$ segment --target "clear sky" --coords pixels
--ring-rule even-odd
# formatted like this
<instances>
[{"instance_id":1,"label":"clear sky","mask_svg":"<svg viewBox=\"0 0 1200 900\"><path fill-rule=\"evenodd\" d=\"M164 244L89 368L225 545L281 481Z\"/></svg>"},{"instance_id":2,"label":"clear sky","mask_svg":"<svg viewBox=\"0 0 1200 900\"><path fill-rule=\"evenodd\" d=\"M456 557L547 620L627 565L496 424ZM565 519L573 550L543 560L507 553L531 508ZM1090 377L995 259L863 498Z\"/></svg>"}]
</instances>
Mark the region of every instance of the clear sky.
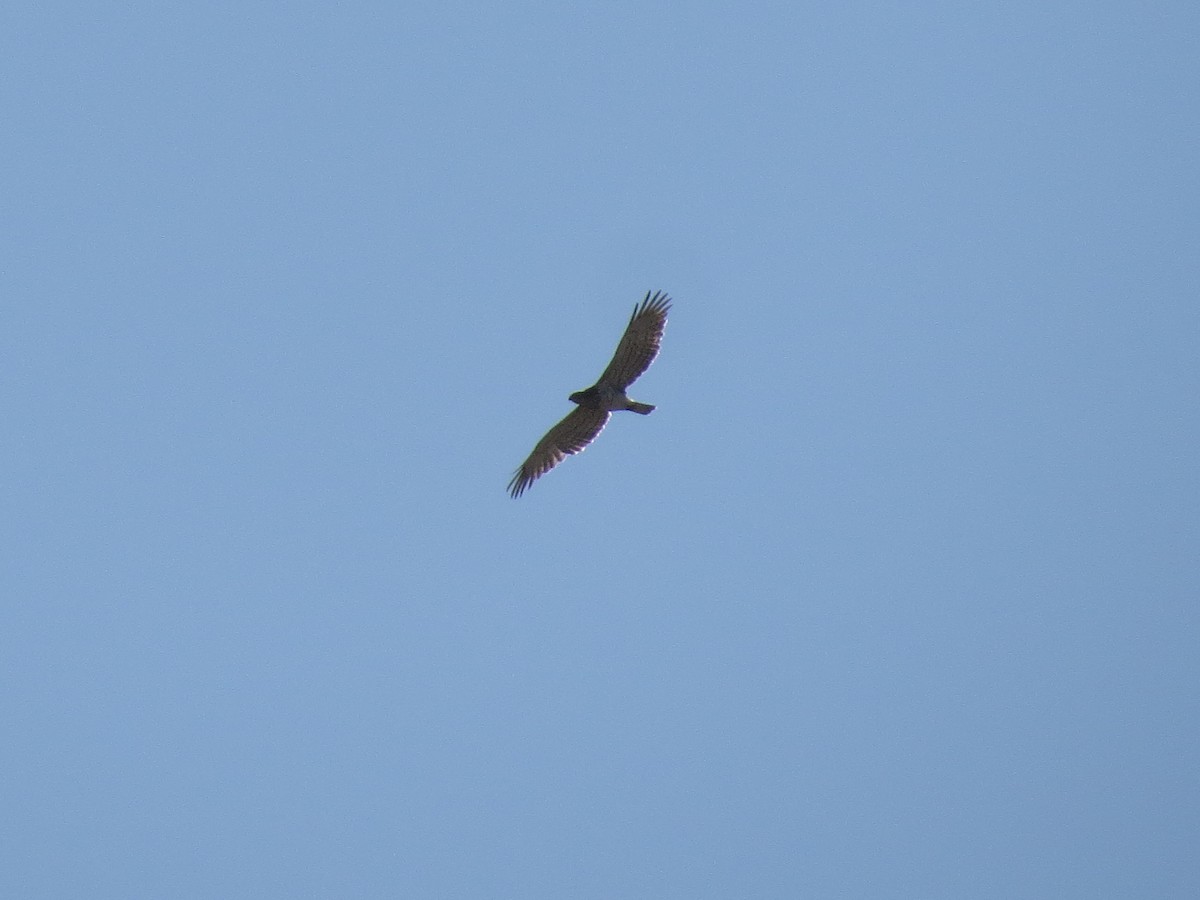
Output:
<instances>
[{"instance_id":1,"label":"clear sky","mask_svg":"<svg viewBox=\"0 0 1200 900\"><path fill-rule=\"evenodd\" d=\"M828 3L16 3L0 15L0 720L0 896L15 898L1063 898L1200 896L1200 10L1194 2ZM504 488L515 467L606 364L635 301L654 288L675 298L662 356L630 393L659 407L650 417L619 413L595 445L511 500Z\"/></svg>"}]
</instances>

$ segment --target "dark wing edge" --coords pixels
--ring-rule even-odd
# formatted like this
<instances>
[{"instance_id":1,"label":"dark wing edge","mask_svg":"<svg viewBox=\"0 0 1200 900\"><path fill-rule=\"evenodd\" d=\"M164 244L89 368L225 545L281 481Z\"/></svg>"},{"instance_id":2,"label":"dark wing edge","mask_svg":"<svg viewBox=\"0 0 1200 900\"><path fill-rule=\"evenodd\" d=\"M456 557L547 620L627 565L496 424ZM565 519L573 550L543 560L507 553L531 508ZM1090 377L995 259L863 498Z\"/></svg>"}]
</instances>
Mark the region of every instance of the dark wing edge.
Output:
<instances>
[{"instance_id":1,"label":"dark wing edge","mask_svg":"<svg viewBox=\"0 0 1200 900\"><path fill-rule=\"evenodd\" d=\"M649 366L659 352L671 304L670 296L659 290L652 294L648 291L642 302L635 306L632 316L611 361L597 383L606 383L623 391L631 385Z\"/></svg>"},{"instance_id":2,"label":"dark wing edge","mask_svg":"<svg viewBox=\"0 0 1200 900\"><path fill-rule=\"evenodd\" d=\"M568 456L578 453L587 447L604 428L610 416L610 412L590 409L581 406L576 408L551 428L539 442L526 460L516 471L507 489L513 498L520 497L534 481L556 466Z\"/></svg>"}]
</instances>

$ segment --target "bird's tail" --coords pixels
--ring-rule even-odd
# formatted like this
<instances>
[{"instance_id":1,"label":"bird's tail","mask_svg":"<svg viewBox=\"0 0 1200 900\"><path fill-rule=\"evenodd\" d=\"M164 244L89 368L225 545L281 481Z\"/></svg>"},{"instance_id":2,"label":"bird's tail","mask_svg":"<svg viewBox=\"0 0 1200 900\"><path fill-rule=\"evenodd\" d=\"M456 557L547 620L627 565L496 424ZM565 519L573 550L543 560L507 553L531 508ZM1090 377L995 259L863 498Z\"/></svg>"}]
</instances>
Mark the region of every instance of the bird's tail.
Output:
<instances>
[{"instance_id":1,"label":"bird's tail","mask_svg":"<svg viewBox=\"0 0 1200 900\"><path fill-rule=\"evenodd\" d=\"M633 401L629 401L628 410L644 415L647 415L655 409L654 405Z\"/></svg>"}]
</instances>

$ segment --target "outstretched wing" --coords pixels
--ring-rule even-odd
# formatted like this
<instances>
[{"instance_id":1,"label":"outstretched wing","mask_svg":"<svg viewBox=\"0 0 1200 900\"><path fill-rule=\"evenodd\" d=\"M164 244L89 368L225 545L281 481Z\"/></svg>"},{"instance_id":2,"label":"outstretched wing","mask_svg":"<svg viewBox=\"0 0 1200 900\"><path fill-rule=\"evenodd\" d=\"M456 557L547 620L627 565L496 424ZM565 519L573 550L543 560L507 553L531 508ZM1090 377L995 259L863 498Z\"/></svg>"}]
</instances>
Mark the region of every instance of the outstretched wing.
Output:
<instances>
[{"instance_id":1,"label":"outstretched wing","mask_svg":"<svg viewBox=\"0 0 1200 900\"><path fill-rule=\"evenodd\" d=\"M508 490L514 498L518 497L538 478L556 466L569 455L576 454L588 446L602 430L610 417L610 412L578 406L548 431L514 475L508 486Z\"/></svg>"},{"instance_id":2,"label":"outstretched wing","mask_svg":"<svg viewBox=\"0 0 1200 900\"><path fill-rule=\"evenodd\" d=\"M600 378L598 384L606 384L623 391L647 369L659 352L670 306L670 298L663 292L648 293L643 301L636 306L612 360Z\"/></svg>"}]
</instances>

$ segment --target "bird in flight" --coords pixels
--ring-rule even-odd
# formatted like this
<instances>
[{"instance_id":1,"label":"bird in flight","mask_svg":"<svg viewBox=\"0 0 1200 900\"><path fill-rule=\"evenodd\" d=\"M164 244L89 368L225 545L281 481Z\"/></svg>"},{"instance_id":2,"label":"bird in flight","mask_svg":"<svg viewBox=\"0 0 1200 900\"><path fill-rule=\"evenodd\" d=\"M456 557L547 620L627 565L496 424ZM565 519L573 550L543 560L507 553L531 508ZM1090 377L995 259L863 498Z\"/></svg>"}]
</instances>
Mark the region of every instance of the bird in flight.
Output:
<instances>
[{"instance_id":1,"label":"bird in flight","mask_svg":"<svg viewBox=\"0 0 1200 900\"><path fill-rule=\"evenodd\" d=\"M647 293L642 302L637 304L610 363L593 386L568 396L578 406L548 431L514 475L508 486L511 497L519 497L538 478L556 466L568 456L581 452L597 437L608 421L612 411L627 410L647 416L656 407L627 398L626 390L649 366L658 354L670 307L670 298L663 292Z\"/></svg>"}]
</instances>

